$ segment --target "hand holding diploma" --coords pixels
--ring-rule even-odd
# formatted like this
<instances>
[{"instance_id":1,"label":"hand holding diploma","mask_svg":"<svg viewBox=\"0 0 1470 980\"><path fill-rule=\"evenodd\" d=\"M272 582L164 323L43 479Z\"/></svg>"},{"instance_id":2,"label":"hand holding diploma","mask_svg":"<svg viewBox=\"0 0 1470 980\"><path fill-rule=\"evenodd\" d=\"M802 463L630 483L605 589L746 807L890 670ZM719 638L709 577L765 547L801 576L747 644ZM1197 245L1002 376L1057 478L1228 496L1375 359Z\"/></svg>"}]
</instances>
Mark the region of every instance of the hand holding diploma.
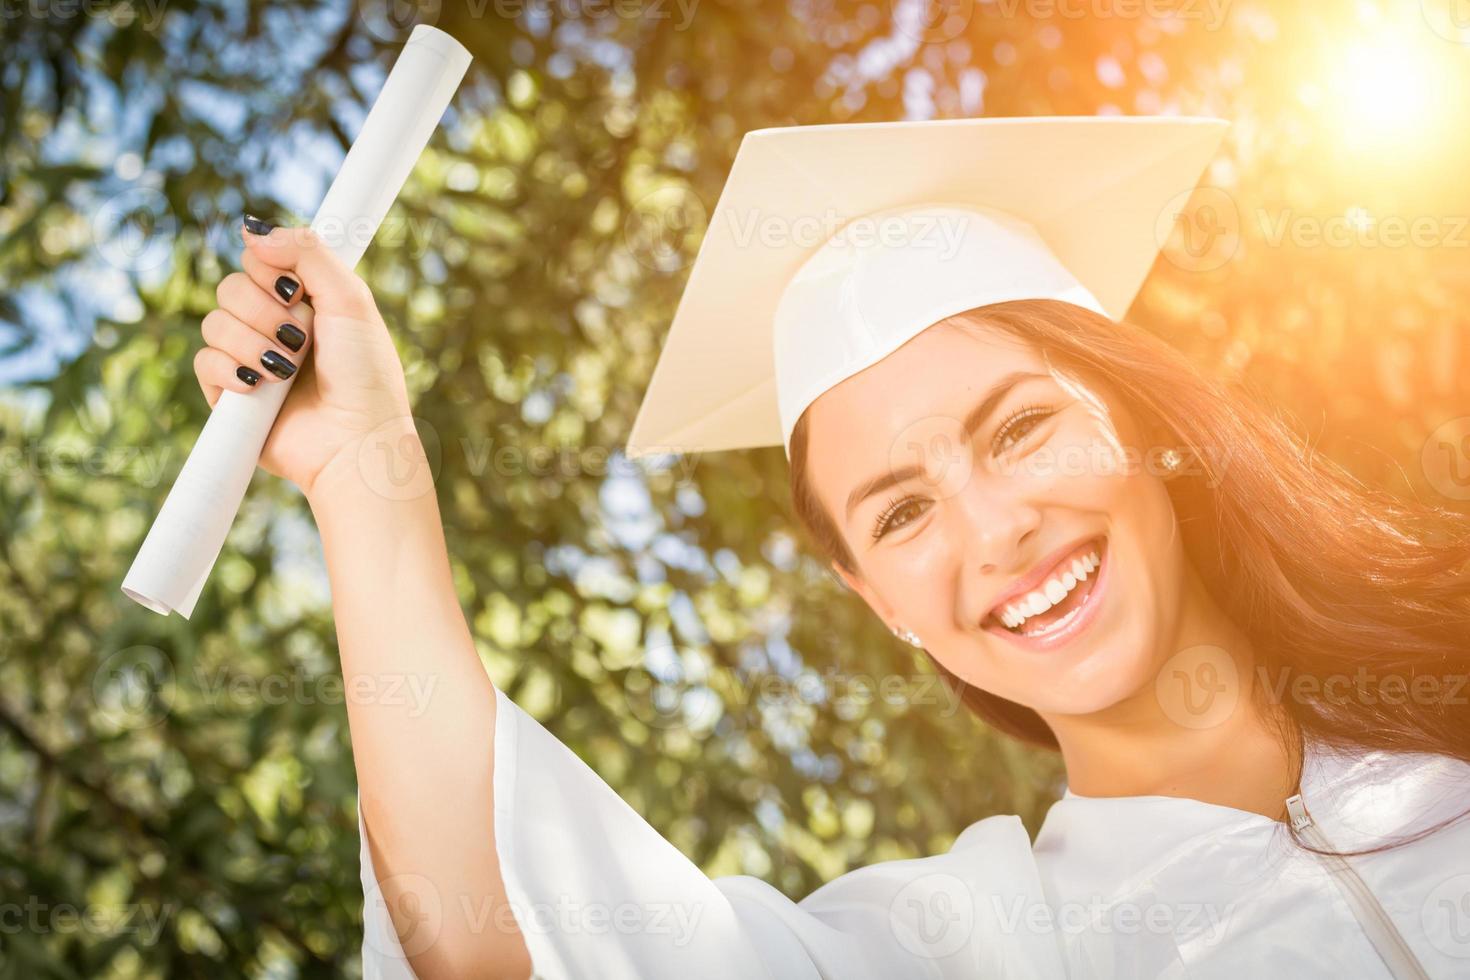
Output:
<instances>
[{"instance_id":1,"label":"hand holding diploma","mask_svg":"<svg viewBox=\"0 0 1470 980\"><path fill-rule=\"evenodd\" d=\"M412 32L308 230L274 230L253 218L247 222L245 272L225 279L218 296L221 306L203 323L207 348L197 356L195 367L212 412L121 585L125 595L154 611L190 616L258 463L309 492L330 460L353 439L410 414L400 363L366 286L351 271L366 250L449 103L471 61L468 52L448 34L422 24Z\"/></svg>"},{"instance_id":2,"label":"hand holding diploma","mask_svg":"<svg viewBox=\"0 0 1470 980\"><path fill-rule=\"evenodd\" d=\"M246 226L243 270L224 279L217 290L220 306L203 319L202 330L207 346L196 355L194 372L212 407L226 389L252 398L262 386L278 385L301 369L260 453L259 465L271 474L293 482L310 496L319 475L335 458L354 466L357 445L364 436L397 419L410 420L411 411L402 365L368 286L308 229L273 229L252 220ZM291 348L300 335L299 351Z\"/></svg>"}]
</instances>

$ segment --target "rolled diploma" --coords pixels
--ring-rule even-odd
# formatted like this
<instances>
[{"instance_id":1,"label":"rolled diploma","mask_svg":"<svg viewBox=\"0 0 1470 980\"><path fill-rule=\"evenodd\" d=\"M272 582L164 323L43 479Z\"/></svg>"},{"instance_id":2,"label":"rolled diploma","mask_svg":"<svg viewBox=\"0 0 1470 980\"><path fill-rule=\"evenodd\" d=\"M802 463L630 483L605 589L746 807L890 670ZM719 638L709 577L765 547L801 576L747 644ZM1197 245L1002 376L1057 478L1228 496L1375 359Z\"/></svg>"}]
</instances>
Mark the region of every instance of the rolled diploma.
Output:
<instances>
[{"instance_id":1,"label":"rolled diploma","mask_svg":"<svg viewBox=\"0 0 1470 980\"><path fill-rule=\"evenodd\" d=\"M121 585L123 593L163 616L174 610L189 618L241 504L274 421L295 379L265 384L249 393L222 392ZM371 241L450 102L472 58L451 35L421 24L410 35L310 226L349 267L355 266ZM309 328L312 310L302 301L291 309Z\"/></svg>"}]
</instances>

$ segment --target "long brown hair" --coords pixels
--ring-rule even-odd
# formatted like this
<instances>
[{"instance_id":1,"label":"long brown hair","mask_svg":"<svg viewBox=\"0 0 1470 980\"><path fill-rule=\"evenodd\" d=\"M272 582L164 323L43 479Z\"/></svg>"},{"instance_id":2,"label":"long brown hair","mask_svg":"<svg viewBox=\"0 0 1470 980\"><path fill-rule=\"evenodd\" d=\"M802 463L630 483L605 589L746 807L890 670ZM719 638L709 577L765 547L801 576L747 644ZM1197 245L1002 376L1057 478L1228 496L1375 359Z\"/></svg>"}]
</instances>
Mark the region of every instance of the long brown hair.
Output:
<instances>
[{"instance_id":1,"label":"long brown hair","mask_svg":"<svg viewBox=\"0 0 1470 980\"><path fill-rule=\"evenodd\" d=\"M1141 328L1059 301L1031 300L990 305L949 318L958 324L1003 331L1043 350L1055 366L1116 397L1147 427L1167 434L1191 461L1183 477L1167 482L1189 558L1217 603L1249 636L1257 652L1256 669L1273 678L1276 691L1293 690L1269 715L1281 718L1283 738L1308 739L1333 747L1434 753L1470 762L1470 522L1460 515L1367 487L1329 459L1317 455L1287 426L1265 410L1243 385L1208 378L1179 351ZM791 484L795 512L822 551L846 570L855 571L853 556L806 480L807 416L801 416L790 438ZM1056 737L1036 711L965 684L936 664L963 693L966 704L994 727L1026 741L1056 750ZM1350 679L1352 695L1335 696L1329 678ZM1271 696L1265 685L1256 684L1257 696Z\"/></svg>"}]
</instances>

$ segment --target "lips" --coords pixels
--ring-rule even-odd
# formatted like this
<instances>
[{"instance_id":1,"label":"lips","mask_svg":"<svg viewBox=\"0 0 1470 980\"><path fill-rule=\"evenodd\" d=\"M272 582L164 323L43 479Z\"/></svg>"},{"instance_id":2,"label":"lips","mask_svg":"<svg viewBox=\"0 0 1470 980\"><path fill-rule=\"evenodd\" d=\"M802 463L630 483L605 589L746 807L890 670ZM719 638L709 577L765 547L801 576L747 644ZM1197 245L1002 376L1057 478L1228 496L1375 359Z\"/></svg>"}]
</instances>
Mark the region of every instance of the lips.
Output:
<instances>
[{"instance_id":1,"label":"lips","mask_svg":"<svg viewBox=\"0 0 1470 980\"><path fill-rule=\"evenodd\" d=\"M1031 632L1044 632L1048 623L1071 618L1070 614L1086 603L1097 582L1106 549L1106 537L1096 536L1061 547L1044 558L1029 572L1005 590L982 620L982 626L1016 636Z\"/></svg>"}]
</instances>

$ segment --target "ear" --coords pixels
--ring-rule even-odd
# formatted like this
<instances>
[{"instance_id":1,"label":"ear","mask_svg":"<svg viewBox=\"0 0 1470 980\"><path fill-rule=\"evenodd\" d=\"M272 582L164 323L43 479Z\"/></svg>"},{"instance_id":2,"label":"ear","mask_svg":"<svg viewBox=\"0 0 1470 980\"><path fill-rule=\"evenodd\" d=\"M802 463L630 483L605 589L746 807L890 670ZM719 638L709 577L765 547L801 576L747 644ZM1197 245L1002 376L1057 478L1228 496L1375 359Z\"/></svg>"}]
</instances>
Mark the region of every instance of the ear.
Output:
<instances>
[{"instance_id":1,"label":"ear","mask_svg":"<svg viewBox=\"0 0 1470 980\"><path fill-rule=\"evenodd\" d=\"M884 623L891 632L896 628L894 610L871 587L858 573L848 570L838 562L834 561L830 563L834 572L847 587L859 595L870 608Z\"/></svg>"}]
</instances>

